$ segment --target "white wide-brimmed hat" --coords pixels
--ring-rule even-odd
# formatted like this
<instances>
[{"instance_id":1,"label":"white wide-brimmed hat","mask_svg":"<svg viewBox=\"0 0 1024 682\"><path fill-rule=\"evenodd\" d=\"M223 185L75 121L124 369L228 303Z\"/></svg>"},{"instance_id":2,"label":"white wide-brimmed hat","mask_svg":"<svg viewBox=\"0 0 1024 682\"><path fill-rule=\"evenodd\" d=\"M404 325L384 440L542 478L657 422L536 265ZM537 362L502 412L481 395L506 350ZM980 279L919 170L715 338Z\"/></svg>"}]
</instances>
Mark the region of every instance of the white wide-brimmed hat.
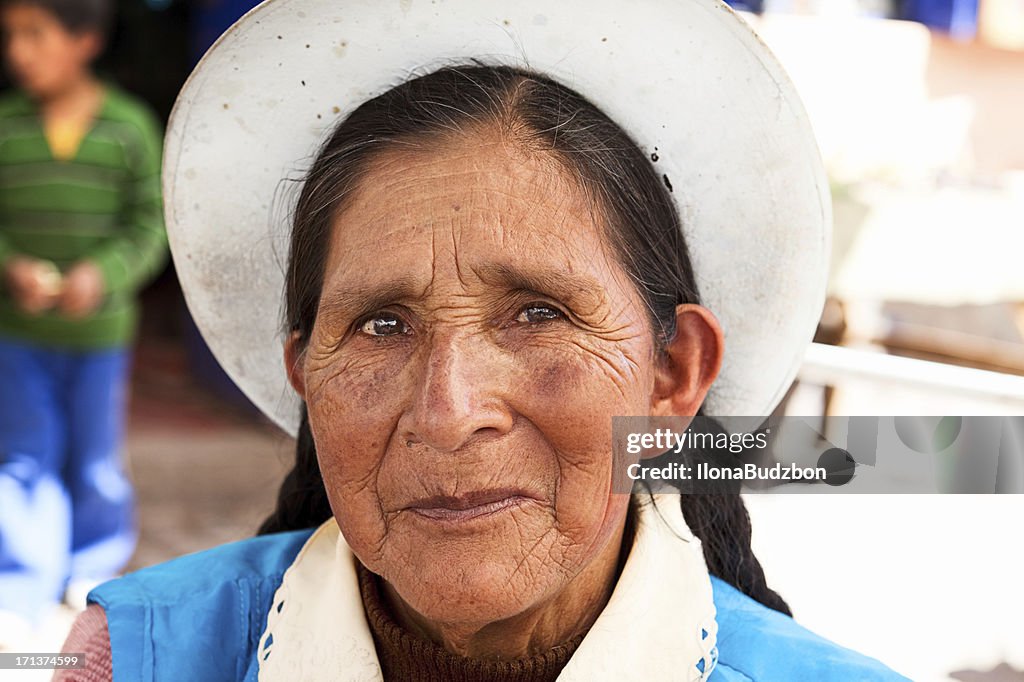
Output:
<instances>
[{"instance_id":1,"label":"white wide-brimmed hat","mask_svg":"<svg viewBox=\"0 0 1024 682\"><path fill-rule=\"evenodd\" d=\"M784 70L743 19L718 0L598 0L554 2L539 0L268 0L242 18L206 53L180 94L167 131L163 176L168 230L175 264L192 315L218 361L249 398L270 418L290 433L297 431L300 401L287 383L282 356L282 304L289 229L287 179L299 179L332 128L357 106L404 81L443 66L475 60L531 68L581 93L626 130L652 158L658 174L672 186L703 302L717 317L725 330L725 362L704 406L709 416L766 416L788 389L814 331L824 299L831 219L828 184L807 116Z\"/></svg>"}]
</instances>

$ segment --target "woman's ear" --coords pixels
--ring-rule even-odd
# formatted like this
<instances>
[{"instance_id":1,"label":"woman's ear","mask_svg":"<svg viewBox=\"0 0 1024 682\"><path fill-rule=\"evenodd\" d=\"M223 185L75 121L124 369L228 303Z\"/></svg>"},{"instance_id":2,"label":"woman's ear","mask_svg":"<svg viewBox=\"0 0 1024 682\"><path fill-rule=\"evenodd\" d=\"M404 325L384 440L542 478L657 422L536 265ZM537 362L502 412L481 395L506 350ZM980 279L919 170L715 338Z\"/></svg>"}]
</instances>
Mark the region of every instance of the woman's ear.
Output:
<instances>
[{"instance_id":1,"label":"woman's ear","mask_svg":"<svg viewBox=\"0 0 1024 682\"><path fill-rule=\"evenodd\" d=\"M669 342L658 360L654 391L651 408L653 416L691 416L696 414L721 367L724 349L724 334L716 318L707 308L694 304L683 304L676 307L677 330L674 338Z\"/></svg>"},{"instance_id":2,"label":"woman's ear","mask_svg":"<svg viewBox=\"0 0 1024 682\"><path fill-rule=\"evenodd\" d=\"M293 331L286 340L284 344L284 361L289 382L299 396L305 400L305 388L304 361L305 346L298 331Z\"/></svg>"}]
</instances>

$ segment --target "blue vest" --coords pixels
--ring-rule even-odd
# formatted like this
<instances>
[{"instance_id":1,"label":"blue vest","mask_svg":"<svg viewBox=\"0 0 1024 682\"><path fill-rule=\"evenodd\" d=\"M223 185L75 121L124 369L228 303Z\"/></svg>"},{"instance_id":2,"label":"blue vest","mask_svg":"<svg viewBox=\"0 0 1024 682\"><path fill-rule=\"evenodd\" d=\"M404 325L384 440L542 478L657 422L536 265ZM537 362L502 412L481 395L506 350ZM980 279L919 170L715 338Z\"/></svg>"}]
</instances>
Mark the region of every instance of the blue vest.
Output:
<instances>
[{"instance_id":1,"label":"blue vest","mask_svg":"<svg viewBox=\"0 0 1024 682\"><path fill-rule=\"evenodd\" d=\"M257 646L276 590L288 568L313 530L305 530L253 538L186 556L136 572L101 585L90 593L88 601L101 605L106 611L111 640L114 682L257 681ZM719 579L712 577L713 595L717 612L719 661L710 678L713 682L817 681L873 681L906 680L876 661L831 643L797 624L791 618L765 607Z\"/></svg>"}]
</instances>

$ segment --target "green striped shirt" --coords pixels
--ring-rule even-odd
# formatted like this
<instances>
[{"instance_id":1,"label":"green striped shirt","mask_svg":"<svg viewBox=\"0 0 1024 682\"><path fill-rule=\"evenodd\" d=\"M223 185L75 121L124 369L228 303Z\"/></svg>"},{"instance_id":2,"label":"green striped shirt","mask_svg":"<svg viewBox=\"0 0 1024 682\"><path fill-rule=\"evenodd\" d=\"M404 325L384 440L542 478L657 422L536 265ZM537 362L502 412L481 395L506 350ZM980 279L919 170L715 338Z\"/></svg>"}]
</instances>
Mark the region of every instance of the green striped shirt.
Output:
<instances>
[{"instance_id":1,"label":"green striped shirt","mask_svg":"<svg viewBox=\"0 0 1024 682\"><path fill-rule=\"evenodd\" d=\"M4 284L0 281L0 335L50 347L86 350L120 347L131 342L137 322L136 291L162 267L167 252L160 189L161 131L156 119L141 102L108 83L101 110L74 157L66 161L56 160L51 152L36 105L21 91L0 95L0 268L12 256L21 255L50 260L64 271L81 259L94 261L103 273L107 293L100 309L89 318L74 320L53 311L36 317L19 311Z\"/></svg>"}]
</instances>

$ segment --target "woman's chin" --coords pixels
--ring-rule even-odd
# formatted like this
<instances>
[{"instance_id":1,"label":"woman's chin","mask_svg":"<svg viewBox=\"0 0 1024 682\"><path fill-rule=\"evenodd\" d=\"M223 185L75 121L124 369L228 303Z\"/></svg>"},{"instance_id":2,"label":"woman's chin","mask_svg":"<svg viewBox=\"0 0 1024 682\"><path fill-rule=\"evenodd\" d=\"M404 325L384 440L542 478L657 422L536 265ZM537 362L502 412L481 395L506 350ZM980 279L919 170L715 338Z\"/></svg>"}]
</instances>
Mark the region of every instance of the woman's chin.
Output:
<instances>
[{"instance_id":1,"label":"woman's chin","mask_svg":"<svg viewBox=\"0 0 1024 682\"><path fill-rule=\"evenodd\" d=\"M559 590L566 578L562 571L533 546L511 552L506 544L502 552L496 546L485 552L453 553L436 546L421 547L419 561L400 570L396 575L384 577L406 604L422 617L437 623L492 623L516 616Z\"/></svg>"}]
</instances>

